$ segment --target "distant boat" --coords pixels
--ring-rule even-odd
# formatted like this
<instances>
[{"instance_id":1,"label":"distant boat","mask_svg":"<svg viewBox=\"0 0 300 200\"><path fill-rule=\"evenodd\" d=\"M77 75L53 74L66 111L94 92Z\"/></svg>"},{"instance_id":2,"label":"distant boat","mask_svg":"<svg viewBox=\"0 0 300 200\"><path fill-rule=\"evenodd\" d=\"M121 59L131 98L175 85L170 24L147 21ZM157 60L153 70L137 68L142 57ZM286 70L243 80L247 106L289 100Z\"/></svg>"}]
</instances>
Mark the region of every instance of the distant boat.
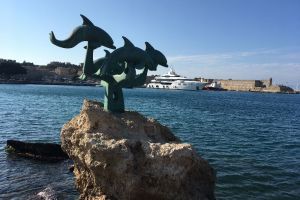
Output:
<instances>
[{"instance_id":1,"label":"distant boat","mask_svg":"<svg viewBox=\"0 0 300 200\"><path fill-rule=\"evenodd\" d=\"M215 82L213 82L211 83L206 85L203 89L203 90L207 90L220 91L226 91L226 89L222 88L219 83Z\"/></svg>"},{"instance_id":2,"label":"distant boat","mask_svg":"<svg viewBox=\"0 0 300 200\"><path fill-rule=\"evenodd\" d=\"M202 90L203 88L207 83L197 81L178 75L173 68L170 68L170 70L167 74L160 76L155 77L147 86L147 88L162 89L166 89L185 90Z\"/></svg>"}]
</instances>

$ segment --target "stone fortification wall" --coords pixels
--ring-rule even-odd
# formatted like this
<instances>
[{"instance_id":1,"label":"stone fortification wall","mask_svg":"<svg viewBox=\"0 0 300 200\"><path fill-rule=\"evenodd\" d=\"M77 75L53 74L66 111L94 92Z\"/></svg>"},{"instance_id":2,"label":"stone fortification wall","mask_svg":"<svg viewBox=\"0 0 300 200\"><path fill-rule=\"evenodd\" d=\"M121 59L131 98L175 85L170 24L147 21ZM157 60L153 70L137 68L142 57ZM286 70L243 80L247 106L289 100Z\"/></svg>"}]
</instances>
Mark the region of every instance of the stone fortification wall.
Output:
<instances>
[{"instance_id":1,"label":"stone fortification wall","mask_svg":"<svg viewBox=\"0 0 300 200\"><path fill-rule=\"evenodd\" d=\"M272 86L272 78L271 78L267 80L261 80L262 84L266 87L268 87Z\"/></svg>"},{"instance_id":2,"label":"stone fortification wall","mask_svg":"<svg viewBox=\"0 0 300 200\"><path fill-rule=\"evenodd\" d=\"M239 91L243 91L262 92L281 93L292 93L294 92L293 89L286 86L278 85L273 85L272 82L272 78L271 78L267 80L221 80L219 81L222 88L229 90Z\"/></svg>"},{"instance_id":3,"label":"stone fortification wall","mask_svg":"<svg viewBox=\"0 0 300 200\"><path fill-rule=\"evenodd\" d=\"M279 93L292 93L295 91L291 88L286 86L280 85L274 85L273 87L273 85L269 87L263 89L263 92Z\"/></svg>"},{"instance_id":4,"label":"stone fortification wall","mask_svg":"<svg viewBox=\"0 0 300 200\"><path fill-rule=\"evenodd\" d=\"M220 80L221 87L228 90L245 91L250 91L255 90L256 87L262 87L262 82L257 80Z\"/></svg>"}]
</instances>

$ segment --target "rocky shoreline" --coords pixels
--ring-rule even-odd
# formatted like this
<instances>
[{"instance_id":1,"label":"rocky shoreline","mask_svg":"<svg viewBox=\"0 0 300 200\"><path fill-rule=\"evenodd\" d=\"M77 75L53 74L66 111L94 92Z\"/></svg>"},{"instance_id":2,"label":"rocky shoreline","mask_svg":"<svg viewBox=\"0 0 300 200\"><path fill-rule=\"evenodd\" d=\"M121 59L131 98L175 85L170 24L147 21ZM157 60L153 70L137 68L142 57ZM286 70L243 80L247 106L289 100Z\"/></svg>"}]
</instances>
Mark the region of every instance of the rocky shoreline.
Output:
<instances>
[{"instance_id":1,"label":"rocky shoreline","mask_svg":"<svg viewBox=\"0 0 300 200\"><path fill-rule=\"evenodd\" d=\"M0 84L25 84L42 85L62 85L79 86L97 86L100 84L98 83L87 83L81 82L83 83L77 82L52 82L36 81L9 81L11 80L7 81L1 81L0 79Z\"/></svg>"}]
</instances>

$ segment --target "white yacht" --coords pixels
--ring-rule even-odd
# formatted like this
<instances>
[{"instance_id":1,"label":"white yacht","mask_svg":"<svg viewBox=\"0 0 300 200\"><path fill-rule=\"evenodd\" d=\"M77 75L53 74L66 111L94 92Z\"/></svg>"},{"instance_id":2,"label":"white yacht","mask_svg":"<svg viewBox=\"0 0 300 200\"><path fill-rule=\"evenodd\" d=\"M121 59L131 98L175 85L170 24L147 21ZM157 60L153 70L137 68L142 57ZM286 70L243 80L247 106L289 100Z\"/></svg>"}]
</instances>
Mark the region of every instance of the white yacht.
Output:
<instances>
[{"instance_id":1,"label":"white yacht","mask_svg":"<svg viewBox=\"0 0 300 200\"><path fill-rule=\"evenodd\" d=\"M168 89L187 90L202 90L203 88L207 83L196 81L193 80L185 77L179 76L181 75L176 74L173 68L170 68L170 70L167 74L160 76L155 77L147 86L147 88L164 89Z\"/></svg>"}]
</instances>

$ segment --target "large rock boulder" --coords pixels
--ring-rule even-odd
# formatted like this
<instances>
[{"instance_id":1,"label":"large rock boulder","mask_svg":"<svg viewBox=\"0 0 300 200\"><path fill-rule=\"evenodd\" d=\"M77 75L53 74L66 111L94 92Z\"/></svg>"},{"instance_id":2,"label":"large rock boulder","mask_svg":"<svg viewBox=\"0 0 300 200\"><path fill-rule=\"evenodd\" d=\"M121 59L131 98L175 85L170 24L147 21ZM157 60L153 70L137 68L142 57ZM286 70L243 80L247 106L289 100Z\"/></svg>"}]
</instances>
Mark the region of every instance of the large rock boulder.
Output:
<instances>
[{"instance_id":1,"label":"large rock boulder","mask_svg":"<svg viewBox=\"0 0 300 200\"><path fill-rule=\"evenodd\" d=\"M203 159L197 154L190 144L181 143L179 139L174 136L168 128L160 124L155 120L146 118L136 112L127 112L119 114L114 114L104 111L101 103L85 100L80 114L64 125L61 133L62 147L74 162L75 167L74 172L76 179L76 185L81 195L80 199L145 199L214 199L214 195L215 175L212 167Z\"/></svg>"}]
</instances>

